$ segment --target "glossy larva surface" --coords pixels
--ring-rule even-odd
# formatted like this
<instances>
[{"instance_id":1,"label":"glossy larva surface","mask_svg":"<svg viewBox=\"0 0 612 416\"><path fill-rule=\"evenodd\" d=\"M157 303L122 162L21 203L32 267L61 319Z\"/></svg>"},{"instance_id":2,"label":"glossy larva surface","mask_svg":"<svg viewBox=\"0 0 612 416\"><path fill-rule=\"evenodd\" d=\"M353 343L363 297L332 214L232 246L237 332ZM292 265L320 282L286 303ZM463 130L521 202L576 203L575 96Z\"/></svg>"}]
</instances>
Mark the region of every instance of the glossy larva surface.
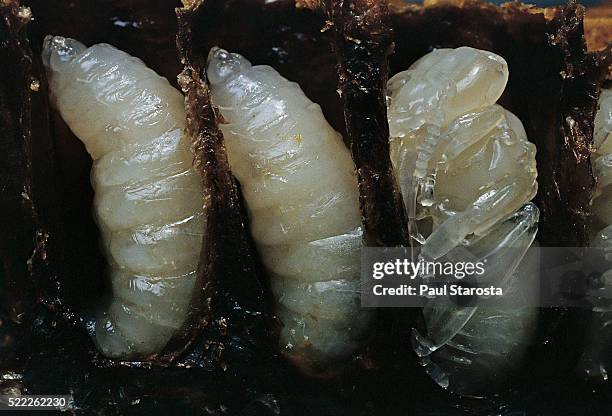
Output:
<instances>
[{"instance_id":1,"label":"glossy larva surface","mask_svg":"<svg viewBox=\"0 0 612 416\"><path fill-rule=\"evenodd\" d=\"M75 135L82 141L93 160L91 180L95 192L94 209L108 261L113 295L109 305L100 312L96 324L95 338L102 352L111 357L129 358L142 356L159 351L184 321L193 288L205 222L202 205L202 188L200 176L193 168L189 140L182 133L185 121L183 98L181 93L139 60L107 44L98 44L87 48L76 40L50 36L45 39L43 58L47 71L53 104Z\"/></svg>"},{"instance_id":2,"label":"glossy larva surface","mask_svg":"<svg viewBox=\"0 0 612 416\"><path fill-rule=\"evenodd\" d=\"M210 82L214 104L219 107L226 124L221 124L232 170L240 182L249 212L252 233L270 275L278 313L283 323L280 344L283 351L307 371L341 359L354 351L367 320L359 308L359 270L362 233L355 170L349 153L340 136L326 121L319 106L308 99L297 84L290 82L269 66L252 66L244 57L216 48L209 55L207 75Z\"/></svg>"},{"instance_id":3,"label":"glossy larva surface","mask_svg":"<svg viewBox=\"0 0 612 416\"><path fill-rule=\"evenodd\" d=\"M537 192L535 146L529 142L521 121L515 115L495 103L503 93L509 75L505 59L492 53L467 47L435 50L388 81L388 110L391 158L406 206L411 237L422 244L420 254L425 259L443 261L486 261L485 273L478 280L503 288L505 297L528 295L537 286L538 264L525 256L535 237L539 215L537 207L529 202ZM439 385L463 394L483 391L494 381L503 380L506 370L518 364L531 339L537 322L537 310L526 308L460 307L442 297L430 300L423 310L427 330L424 334L414 329L412 344L425 369Z\"/></svg>"}]
</instances>

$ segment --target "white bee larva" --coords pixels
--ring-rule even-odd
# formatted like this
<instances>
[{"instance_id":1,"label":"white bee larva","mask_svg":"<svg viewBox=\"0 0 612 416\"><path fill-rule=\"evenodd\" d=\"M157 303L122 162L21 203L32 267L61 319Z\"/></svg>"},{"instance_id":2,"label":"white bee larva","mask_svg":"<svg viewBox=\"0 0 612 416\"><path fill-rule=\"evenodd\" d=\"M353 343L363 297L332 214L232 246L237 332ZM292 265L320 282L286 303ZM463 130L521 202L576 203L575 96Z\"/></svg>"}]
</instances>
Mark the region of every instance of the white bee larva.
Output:
<instances>
[{"instance_id":1,"label":"white bee larva","mask_svg":"<svg viewBox=\"0 0 612 416\"><path fill-rule=\"evenodd\" d=\"M413 238L422 243L421 256L427 259L446 259L471 261L487 259L486 271L479 281L493 283L505 289L505 296L524 295L538 280L517 283L517 278L536 277L537 264L521 261L534 239L539 215L537 207L529 202L537 192L535 146L530 143L520 120L511 113L495 103L503 92L508 78L507 64L502 58L492 53L467 47L455 49L439 49L423 57L407 70L396 74L388 82L388 114L390 129L391 159L400 184L409 220L409 230ZM443 299L433 299L423 310L428 333L414 332L413 345L430 375L442 386L466 393L487 386L487 378L500 373L507 366L512 366L528 345L535 323L535 311L528 308L485 308L452 306ZM521 266L521 273L514 273Z\"/></svg>"},{"instance_id":2,"label":"white bee larva","mask_svg":"<svg viewBox=\"0 0 612 416\"><path fill-rule=\"evenodd\" d=\"M95 192L94 208L108 262L112 285L112 298L109 306L98 315L95 338L103 354L113 357L141 356L159 351L184 321L193 288L205 222L202 205L202 188L200 176L193 168L189 139L182 135L185 119L183 96L164 79L150 69L141 61L107 44L98 44L87 48L76 40L48 36L44 41L43 60L48 74L51 97L55 107L73 132L83 143L94 161L91 173L91 182Z\"/></svg>"},{"instance_id":3,"label":"white bee larva","mask_svg":"<svg viewBox=\"0 0 612 416\"><path fill-rule=\"evenodd\" d=\"M226 124L221 124L232 170L240 182L250 216L252 234L271 277L271 282L277 305L277 313L283 323L280 344L286 355L308 370L335 362L353 352L367 320L360 310L359 293L360 250L362 237L357 184L354 165L341 137L326 121L319 106L308 99L297 84L290 82L269 66L253 66L242 56L215 47L209 54L207 73L214 103L219 107Z\"/></svg>"}]
</instances>

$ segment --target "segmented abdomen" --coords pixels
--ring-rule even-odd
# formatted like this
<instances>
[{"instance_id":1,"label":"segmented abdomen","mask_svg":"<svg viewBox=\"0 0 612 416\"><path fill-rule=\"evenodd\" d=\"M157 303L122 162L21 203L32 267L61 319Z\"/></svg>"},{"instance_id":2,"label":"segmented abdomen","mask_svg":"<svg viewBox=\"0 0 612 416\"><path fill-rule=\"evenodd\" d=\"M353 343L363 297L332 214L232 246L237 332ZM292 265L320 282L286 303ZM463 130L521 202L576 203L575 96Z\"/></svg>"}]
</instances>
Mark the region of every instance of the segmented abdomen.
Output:
<instances>
[{"instance_id":1,"label":"segmented abdomen","mask_svg":"<svg viewBox=\"0 0 612 416\"><path fill-rule=\"evenodd\" d=\"M96 340L104 354L116 357L140 356L159 351L184 321L194 282L205 222L203 214L201 178L192 166L192 156L188 139L182 135L185 119L182 95L141 61L109 45L100 44L87 48L75 40L58 37L46 37L43 56L50 80L50 90L55 106L68 126L84 144L94 161L90 179L95 192L94 208L109 266L113 295L109 306L99 314L96 325Z\"/></svg>"},{"instance_id":2,"label":"segmented abdomen","mask_svg":"<svg viewBox=\"0 0 612 416\"><path fill-rule=\"evenodd\" d=\"M269 66L252 66L244 57L215 48L209 56L208 73L214 103L219 106L226 124L222 126L232 170L240 182L250 215L252 233L270 275L277 304L277 312L284 325L281 335L281 348L307 371L339 360L355 350L361 331L367 321L359 309L359 269L362 232L355 170L349 153L340 136L326 121L319 106L308 99L297 84L289 82Z\"/></svg>"}]
</instances>

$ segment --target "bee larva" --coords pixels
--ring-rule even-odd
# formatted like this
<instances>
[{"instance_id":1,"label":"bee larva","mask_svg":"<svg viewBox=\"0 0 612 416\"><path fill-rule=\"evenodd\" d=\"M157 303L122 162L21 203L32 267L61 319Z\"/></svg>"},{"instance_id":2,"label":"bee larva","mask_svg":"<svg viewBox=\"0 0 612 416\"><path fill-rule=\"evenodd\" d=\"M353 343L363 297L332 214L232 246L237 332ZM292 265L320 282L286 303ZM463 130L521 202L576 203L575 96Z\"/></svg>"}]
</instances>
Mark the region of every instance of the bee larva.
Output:
<instances>
[{"instance_id":1,"label":"bee larva","mask_svg":"<svg viewBox=\"0 0 612 416\"><path fill-rule=\"evenodd\" d=\"M96 323L95 340L104 354L113 357L143 356L161 350L184 320L194 283L205 223L203 214L201 177L193 168L189 140L181 133L186 121L182 94L139 60L107 44L98 44L87 48L76 40L49 36L44 41L43 60L48 73L51 98L55 107L72 131L83 143L94 161L91 173L91 182L95 192L94 208L108 262L112 285L112 299L109 306L100 312Z\"/></svg>"},{"instance_id":2,"label":"bee larva","mask_svg":"<svg viewBox=\"0 0 612 416\"><path fill-rule=\"evenodd\" d=\"M396 74L388 83L388 114L391 138L391 159L398 178L407 211L411 236L422 243L421 256L430 259L443 259L448 253L453 261L485 259L487 266L479 281L496 283L505 289L505 296L526 295L536 283L538 265L530 258L524 257L535 236L539 214L537 207L529 202L537 191L535 153L535 146L529 142L522 124L516 116L495 103L503 92L508 78L507 64L499 55L467 47L435 50L414 63L408 70ZM427 328L426 336L414 330L412 343L428 373L442 386L456 391L471 392L484 388L503 373L503 368L515 366L529 343L535 327L536 311L532 308L485 308L452 306L442 298L429 301L423 311Z\"/></svg>"},{"instance_id":3,"label":"bee larva","mask_svg":"<svg viewBox=\"0 0 612 416\"><path fill-rule=\"evenodd\" d=\"M368 320L366 313L360 310L359 291L360 254L362 236L357 183L354 165L341 137L326 121L319 106L308 99L297 84L290 82L269 66L253 66L243 57L215 47L209 54L207 72L214 104L219 107L226 123L221 125L232 171L240 182L249 212L252 232L263 261L269 272L277 306L277 313L284 325L279 343L286 355L306 371L317 371L339 361L354 351Z\"/></svg>"}]
</instances>

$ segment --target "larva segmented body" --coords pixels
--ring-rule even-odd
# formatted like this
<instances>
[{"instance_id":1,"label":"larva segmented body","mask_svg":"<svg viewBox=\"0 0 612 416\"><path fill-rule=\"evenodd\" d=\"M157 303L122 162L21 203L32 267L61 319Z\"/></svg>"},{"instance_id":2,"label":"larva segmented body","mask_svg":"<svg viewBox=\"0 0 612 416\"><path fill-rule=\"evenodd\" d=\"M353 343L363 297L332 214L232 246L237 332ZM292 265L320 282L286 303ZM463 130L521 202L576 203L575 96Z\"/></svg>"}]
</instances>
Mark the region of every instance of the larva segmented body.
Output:
<instances>
[{"instance_id":1,"label":"larva segmented body","mask_svg":"<svg viewBox=\"0 0 612 416\"><path fill-rule=\"evenodd\" d=\"M100 44L87 48L76 40L47 36L42 56L49 75L50 90L55 106L72 131L85 145L94 162L90 178L95 192L94 208L109 266L113 295L110 305L98 317L96 325L96 341L104 354L114 357L140 356L159 351L184 321L193 288L205 222L203 213L201 177L193 168L189 140L182 135L185 119L182 94L139 60L107 44Z\"/></svg>"},{"instance_id":2,"label":"larva segmented body","mask_svg":"<svg viewBox=\"0 0 612 416\"><path fill-rule=\"evenodd\" d=\"M269 66L253 66L242 56L214 47L209 56L207 73L214 103L219 107L226 123L221 125L232 170L240 182L250 216L252 233L272 280L272 287L277 304L277 313L283 323L280 344L285 353L307 370L338 360L353 351L367 321L366 314L359 310L359 275L362 232L355 170L349 153L340 136L326 121L319 106L308 99L297 84L290 82Z\"/></svg>"}]
</instances>

